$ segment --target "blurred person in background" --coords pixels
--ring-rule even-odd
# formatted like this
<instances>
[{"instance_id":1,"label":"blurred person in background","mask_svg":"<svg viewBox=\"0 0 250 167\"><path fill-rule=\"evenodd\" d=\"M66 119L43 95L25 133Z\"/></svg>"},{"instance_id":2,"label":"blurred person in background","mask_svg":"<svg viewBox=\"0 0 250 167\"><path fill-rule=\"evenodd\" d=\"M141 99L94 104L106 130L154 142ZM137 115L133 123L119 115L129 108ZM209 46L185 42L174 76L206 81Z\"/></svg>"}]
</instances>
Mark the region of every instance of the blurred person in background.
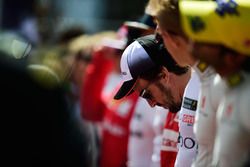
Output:
<instances>
[{"instance_id":1,"label":"blurred person in background","mask_svg":"<svg viewBox=\"0 0 250 167\"><path fill-rule=\"evenodd\" d=\"M79 37L83 35L86 35L86 33L83 27L77 25L73 25L66 27L62 28L60 29L63 29L58 31L56 36L55 39L55 43L62 45L66 45L70 43L69 42L73 41L73 39L77 39L75 38ZM78 45L79 47L79 44Z\"/></svg>"},{"instance_id":2,"label":"blurred person in background","mask_svg":"<svg viewBox=\"0 0 250 167\"><path fill-rule=\"evenodd\" d=\"M86 129L86 133L88 134L90 141L88 148L90 153L92 154L90 166L96 166L97 160L98 150L96 140L96 130L94 126L86 120L81 118L80 109L80 95L82 84L84 78L87 65L91 62L91 56L94 45L94 43L101 39L101 37L94 36L80 35L83 33L74 32L74 26L70 31L72 35L65 37L58 37L64 39L63 41L53 47L40 47L35 50L29 60L30 67L44 66L47 68L51 69L52 72L57 75L57 77L65 92L65 97L70 110L75 118L80 122L83 129Z\"/></svg>"},{"instance_id":3,"label":"blurred person in background","mask_svg":"<svg viewBox=\"0 0 250 167\"><path fill-rule=\"evenodd\" d=\"M26 5L31 7L31 12L26 14L24 18L22 18L22 20L19 26L20 32L33 46L46 45L48 45L52 43L56 33L56 24L58 20L55 17L57 13L55 6L55 2L46 0L37 0L39 1L32 0L31 4Z\"/></svg>"},{"instance_id":4,"label":"blurred person in background","mask_svg":"<svg viewBox=\"0 0 250 167\"><path fill-rule=\"evenodd\" d=\"M153 138L149 147L149 151L145 152L141 157L128 155L128 143L129 141L133 142L135 140L129 140L130 132L129 125L132 116L136 120L136 113L134 116L135 109L142 113L141 108L144 103L138 101L138 96L132 96L129 98L118 102L113 100L113 94L117 87L121 81L120 70L120 57L123 50L127 44L134 40L135 38L144 34L149 34L155 31L148 26L142 23L129 21L131 22L125 22L118 31L116 39L113 40L109 39L104 40L103 47L100 54L94 56L94 61L88 70L92 70L85 82L85 87L88 91L87 93L85 90L83 98L88 96L88 98L84 100L83 108L85 108L84 116L89 120L103 122L99 125L102 129L101 135L100 166L124 166L135 163L136 166L145 164L144 160L145 160L144 156L147 156L147 162L151 160L153 145ZM145 134L143 138L140 138L147 140L150 136ZM139 147L132 149L129 153L135 152ZM140 122L146 119L146 117L142 116ZM132 138L136 137L131 132ZM98 79L98 83L92 79ZM110 60L114 61L109 64ZM113 155L118 158L113 158ZM89 85L88 89L86 85ZM94 97L97 100L93 100ZM153 109L149 108L147 109L151 110ZM130 158L128 163L128 157ZM152 131L151 136L153 137ZM133 129L138 127L133 127ZM93 87L93 89L89 88Z\"/></svg>"},{"instance_id":5,"label":"blurred person in background","mask_svg":"<svg viewBox=\"0 0 250 167\"><path fill-rule=\"evenodd\" d=\"M154 139L153 140L153 145L154 145L152 157L151 158L153 163L155 167L160 167L161 165L161 149L163 141L163 135L166 124L166 116L167 118L169 114L173 114L166 109L161 107L157 107L156 105L156 109L154 117L153 124L155 135Z\"/></svg>"},{"instance_id":6,"label":"blurred person in background","mask_svg":"<svg viewBox=\"0 0 250 167\"><path fill-rule=\"evenodd\" d=\"M248 31L250 27L249 17L250 5L249 1L235 0L230 1L189 1L184 1L180 3L181 18L183 27L188 37L192 40L191 47L192 54L196 57L205 61L209 64L213 66L216 71L220 74L227 84L225 94L220 103L217 113L217 130L213 155L213 166L245 166L249 165L249 131L249 90L249 58L250 52L249 47L247 44L250 38ZM230 26L230 30L226 28Z\"/></svg>"},{"instance_id":7,"label":"blurred person in background","mask_svg":"<svg viewBox=\"0 0 250 167\"><path fill-rule=\"evenodd\" d=\"M67 62L72 66L69 78L71 82L70 84L71 94L70 94L72 98L74 106L74 108L76 111L77 117L83 121L84 127L88 128L90 133L89 136L91 136L92 142L92 146L94 149L94 155L93 160L94 166L98 166L99 148L99 136L98 136L96 124L87 118L86 117L82 117L82 113L80 103L80 99L81 93L82 93L86 90L83 90L86 77L85 78L87 68L92 62L92 55L94 52L98 44L101 44L103 39L114 35L114 32L110 31L106 31L108 32L95 33L97 34L89 35L82 35L72 40L69 45L69 54L72 55L68 57Z\"/></svg>"},{"instance_id":8,"label":"blurred person in background","mask_svg":"<svg viewBox=\"0 0 250 167\"><path fill-rule=\"evenodd\" d=\"M113 90L119 82L120 78L117 71L119 64L120 55L125 44L125 42L114 39L107 41L107 39L102 43L100 45L93 53L93 60L91 64L87 67L87 71L85 80L83 84L83 88L81 94L81 109L82 117L87 120L91 121L97 125L98 130L98 134L100 145L100 152L99 157L98 166L106 167L119 166L126 166L127 156L127 151L128 121L131 117L132 111L135 105L134 100L135 96L122 103L114 103L110 98Z\"/></svg>"},{"instance_id":9,"label":"blurred person in background","mask_svg":"<svg viewBox=\"0 0 250 167\"><path fill-rule=\"evenodd\" d=\"M3 156L2 166L14 166L21 165L33 167L37 166L90 166L91 162L89 161L92 157L88 147L90 141L85 129L81 128L80 123L72 114L69 110L68 106L65 100L65 95L63 90L58 82L57 78L51 72L48 68L28 67L28 63L13 58L1 52L0 55L0 71L2 79L1 86L2 91L1 92L1 108L5 111L2 115L4 119L3 122L2 140L4 144L1 150ZM54 85L49 85L52 83L57 83ZM50 80L55 82L46 82Z\"/></svg>"},{"instance_id":10,"label":"blurred person in background","mask_svg":"<svg viewBox=\"0 0 250 167\"><path fill-rule=\"evenodd\" d=\"M128 143L128 167L160 167L160 162L159 158L160 154L160 149L159 151L160 145L159 140L161 140L161 136L163 129L165 120L161 118L166 118L167 111L161 107L150 107L146 100L142 98L139 98L137 103L132 117L130 121L129 129L130 133Z\"/></svg>"}]
</instances>

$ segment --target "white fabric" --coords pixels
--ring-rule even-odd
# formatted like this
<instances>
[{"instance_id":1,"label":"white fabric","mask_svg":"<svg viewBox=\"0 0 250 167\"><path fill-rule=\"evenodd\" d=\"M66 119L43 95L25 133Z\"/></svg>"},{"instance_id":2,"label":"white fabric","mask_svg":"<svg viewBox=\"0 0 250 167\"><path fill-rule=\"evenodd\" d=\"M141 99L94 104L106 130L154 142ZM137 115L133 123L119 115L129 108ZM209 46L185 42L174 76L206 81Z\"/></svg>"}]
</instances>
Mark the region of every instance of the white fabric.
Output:
<instances>
[{"instance_id":1,"label":"white fabric","mask_svg":"<svg viewBox=\"0 0 250 167\"><path fill-rule=\"evenodd\" d=\"M216 130L216 113L218 106L219 101L224 94L225 86L224 82L219 82L220 78L221 79L219 75L215 73L215 72L211 67L207 67L205 71L201 72L199 69L195 69L200 78L201 82L201 91L200 91L198 107L195 118L194 131L195 135L198 145L198 153L196 158L192 166L195 167L206 167L211 165L212 159L213 149Z\"/></svg>"},{"instance_id":2,"label":"white fabric","mask_svg":"<svg viewBox=\"0 0 250 167\"><path fill-rule=\"evenodd\" d=\"M166 110L158 111L156 111L156 108L151 108L148 104L146 100L140 97L136 106L135 111L131 120L130 125L130 133L128 147L128 166L131 167L159 167L159 162L153 162L151 158L152 158L153 155L159 157L160 151L158 152L156 151L161 149L156 147L160 147L161 146L156 143L154 143L155 138L159 137L160 136L163 129L163 120L159 119L157 115L159 115L164 118L166 114Z\"/></svg>"},{"instance_id":3,"label":"white fabric","mask_svg":"<svg viewBox=\"0 0 250 167\"><path fill-rule=\"evenodd\" d=\"M106 37L101 41L102 46L104 46L108 47L122 50L126 47L126 43L127 41L123 39L114 39Z\"/></svg>"},{"instance_id":4,"label":"white fabric","mask_svg":"<svg viewBox=\"0 0 250 167\"><path fill-rule=\"evenodd\" d=\"M104 103L109 104L107 101L111 98L107 98L111 95L109 94L114 90L114 86L115 88L122 80L121 75L119 73L112 71L114 72L109 73L105 81L102 92L101 93L101 97L103 102L106 102ZM102 138L102 135L104 126L104 122L106 125L107 126L109 126L107 122L105 123L104 121L102 122L98 122L96 123L97 127L98 135L101 141ZM116 128L119 129L121 128Z\"/></svg>"},{"instance_id":5,"label":"white fabric","mask_svg":"<svg viewBox=\"0 0 250 167\"><path fill-rule=\"evenodd\" d=\"M234 87L227 90L226 93L219 106L217 114L217 121L218 129L215 141L214 153L213 158L213 165L223 167L236 167L243 166L245 160L249 161L250 145L250 107L250 75L244 75L244 80L238 85Z\"/></svg>"},{"instance_id":6,"label":"white fabric","mask_svg":"<svg viewBox=\"0 0 250 167\"><path fill-rule=\"evenodd\" d=\"M195 71L192 71L192 76L185 89L182 105L179 115L179 135L178 152L175 164L176 167L190 167L197 154L197 144L194 133L193 132L193 127L195 116L196 111L189 109L186 108L188 107L184 107L185 105L185 98L192 99L191 102L192 100L195 104L195 100L197 104L197 102L200 89L200 81ZM186 103L188 105L189 107L189 103ZM190 106L192 106L191 103Z\"/></svg>"},{"instance_id":7,"label":"white fabric","mask_svg":"<svg viewBox=\"0 0 250 167\"><path fill-rule=\"evenodd\" d=\"M128 56L130 53L129 51L131 50L128 48L132 46L128 46L126 50L123 52L120 62L120 66L122 78L124 82L127 81L132 80L133 78L131 75L128 65Z\"/></svg>"},{"instance_id":8,"label":"white fabric","mask_svg":"<svg viewBox=\"0 0 250 167\"><path fill-rule=\"evenodd\" d=\"M162 134L163 132L166 119L166 117L169 111L166 109L165 108L156 106L156 112L153 123L154 133L155 131L155 136L153 142L154 147L153 148L153 153L151 159L152 159L153 167L159 167L161 162L161 155L160 157L162 142L163 137Z\"/></svg>"},{"instance_id":9,"label":"white fabric","mask_svg":"<svg viewBox=\"0 0 250 167\"><path fill-rule=\"evenodd\" d=\"M109 99L108 97L110 96L110 92L113 92L114 88L118 86L116 85L119 85L122 80L122 78L120 74L116 72L113 72L109 73L105 81L101 95L101 97L103 101L107 101Z\"/></svg>"},{"instance_id":10,"label":"white fabric","mask_svg":"<svg viewBox=\"0 0 250 167\"><path fill-rule=\"evenodd\" d=\"M123 53L121 59L120 64L122 77L124 82L127 81L132 80L133 78L129 69L128 58L129 55L133 55L133 57L138 57L138 59L142 55L148 55L146 51L144 49L139 43L138 41L135 41L127 47ZM142 56L143 57L145 56Z\"/></svg>"}]
</instances>

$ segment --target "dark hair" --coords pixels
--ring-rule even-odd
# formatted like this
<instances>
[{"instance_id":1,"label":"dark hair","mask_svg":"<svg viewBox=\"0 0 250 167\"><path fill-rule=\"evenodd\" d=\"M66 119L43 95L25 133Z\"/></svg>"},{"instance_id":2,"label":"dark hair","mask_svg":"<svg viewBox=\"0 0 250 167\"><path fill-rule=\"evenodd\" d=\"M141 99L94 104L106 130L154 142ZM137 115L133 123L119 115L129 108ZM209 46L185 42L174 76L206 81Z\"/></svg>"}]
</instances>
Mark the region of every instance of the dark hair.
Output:
<instances>
[{"instance_id":1,"label":"dark hair","mask_svg":"<svg viewBox=\"0 0 250 167\"><path fill-rule=\"evenodd\" d=\"M250 57L246 57L246 60L243 62L242 67L242 68L245 72L250 73Z\"/></svg>"},{"instance_id":2,"label":"dark hair","mask_svg":"<svg viewBox=\"0 0 250 167\"><path fill-rule=\"evenodd\" d=\"M188 71L189 67L187 66L188 67L183 67L179 66L169 53L164 46L163 42L162 44L161 42L159 45L160 50L159 55L161 55L157 57L153 56L152 59L158 64L163 66L167 68L169 72L171 72L177 75L181 75L186 73Z\"/></svg>"},{"instance_id":3,"label":"dark hair","mask_svg":"<svg viewBox=\"0 0 250 167\"><path fill-rule=\"evenodd\" d=\"M75 26L71 27L67 29L66 29L59 33L57 39L57 43L63 44L68 42L73 39L81 35L85 34L85 32L84 28L83 28L79 26Z\"/></svg>"},{"instance_id":4,"label":"dark hair","mask_svg":"<svg viewBox=\"0 0 250 167\"><path fill-rule=\"evenodd\" d=\"M221 49L220 55L223 56L228 53L232 53L230 55L234 56L239 55L239 53L231 48L226 47L222 45L220 45L220 51ZM241 65L242 70L246 72L250 73L250 57L246 56L246 58L242 64Z\"/></svg>"},{"instance_id":5,"label":"dark hair","mask_svg":"<svg viewBox=\"0 0 250 167\"><path fill-rule=\"evenodd\" d=\"M90 54L92 53L82 52L84 51L78 51L75 56L75 60L80 61L84 61L88 63L91 62L92 58Z\"/></svg>"},{"instance_id":6,"label":"dark hair","mask_svg":"<svg viewBox=\"0 0 250 167\"><path fill-rule=\"evenodd\" d=\"M176 62L172 57L165 47L164 48L163 40L156 35L150 35L139 38L137 40L144 48L150 57L156 65L156 66L152 68L147 72L140 76L145 79L152 79L158 75L161 71L162 67L168 68L167 69L168 71L177 75L181 75L186 73L188 71L189 67L183 67L179 66ZM145 38L148 38L146 41Z\"/></svg>"},{"instance_id":7,"label":"dark hair","mask_svg":"<svg viewBox=\"0 0 250 167\"><path fill-rule=\"evenodd\" d=\"M154 81L158 79L159 77L159 75L163 67L161 66L155 66L149 70L141 75L140 74L140 78L142 78L148 81Z\"/></svg>"}]
</instances>

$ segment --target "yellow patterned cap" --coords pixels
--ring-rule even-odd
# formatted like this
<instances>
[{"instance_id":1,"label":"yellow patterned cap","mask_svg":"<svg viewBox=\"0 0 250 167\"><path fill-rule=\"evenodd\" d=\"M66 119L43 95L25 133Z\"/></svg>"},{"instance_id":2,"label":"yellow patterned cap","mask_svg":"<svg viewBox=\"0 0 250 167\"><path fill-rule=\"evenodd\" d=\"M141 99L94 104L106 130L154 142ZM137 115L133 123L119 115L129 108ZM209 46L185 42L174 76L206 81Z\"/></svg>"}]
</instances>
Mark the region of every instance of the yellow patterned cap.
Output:
<instances>
[{"instance_id":1,"label":"yellow patterned cap","mask_svg":"<svg viewBox=\"0 0 250 167\"><path fill-rule=\"evenodd\" d=\"M245 55L250 55L250 0L227 0L207 1L184 0L179 2L179 6L181 14L182 25L183 29L188 36L193 40L199 42L204 42L217 44L221 44L236 51Z\"/></svg>"}]
</instances>

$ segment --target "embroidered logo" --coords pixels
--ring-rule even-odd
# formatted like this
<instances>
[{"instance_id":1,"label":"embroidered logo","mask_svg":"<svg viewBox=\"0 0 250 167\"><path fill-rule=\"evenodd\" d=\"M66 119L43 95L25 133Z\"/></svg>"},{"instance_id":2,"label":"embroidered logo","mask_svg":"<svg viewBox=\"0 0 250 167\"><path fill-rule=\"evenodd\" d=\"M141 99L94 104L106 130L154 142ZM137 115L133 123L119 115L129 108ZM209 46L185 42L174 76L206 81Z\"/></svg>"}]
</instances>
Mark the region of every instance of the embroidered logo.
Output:
<instances>
[{"instance_id":1,"label":"embroidered logo","mask_svg":"<svg viewBox=\"0 0 250 167\"><path fill-rule=\"evenodd\" d=\"M193 32L196 33L197 33L205 29L205 24L203 20L201 18L197 16L190 16L188 17L189 25L190 25Z\"/></svg>"},{"instance_id":2,"label":"embroidered logo","mask_svg":"<svg viewBox=\"0 0 250 167\"><path fill-rule=\"evenodd\" d=\"M193 125L194 123L195 117L191 115L184 114L182 120L182 122L186 123L190 125Z\"/></svg>"},{"instance_id":3,"label":"embroidered logo","mask_svg":"<svg viewBox=\"0 0 250 167\"><path fill-rule=\"evenodd\" d=\"M132 131L131 130L130 135L138 138L142 138L143 137L143 133L140 131Z\"/></svg>"},{"instance_id":4,"label":"embroidered logo","mask_svg":"<svg viewBox=\"0 0 250 167\"><path fill-rule=\"evenodd\" d=\"M184 97L183 108L185 108L191 110L196 111L197 107L197 100L192 99L190 98Z\"/></svg>"},{"instance_id":5,"label":"embroidered logo","mask_svg":"<svg viewBox=\"0 0 250 167\"><path fill-rule=\"evenodd\" d=\"M217 0L217 7L215 11L218 15L222 16L222 17L226 15L226 14L239 16L239 11L238 13L237 8L238 4L234 1L236 0L230 0L226 2L223 0Z\"/></svg>"},{"instance_id":6,"label":"embroidered logo","mask_svg":"<svg viewBox=\"0 0 250 167\"><path fill-rule=\"evenodd\" d=\"M127 72L121 72L122 75L127 75Z\"/></svg>"}]
</instances>

